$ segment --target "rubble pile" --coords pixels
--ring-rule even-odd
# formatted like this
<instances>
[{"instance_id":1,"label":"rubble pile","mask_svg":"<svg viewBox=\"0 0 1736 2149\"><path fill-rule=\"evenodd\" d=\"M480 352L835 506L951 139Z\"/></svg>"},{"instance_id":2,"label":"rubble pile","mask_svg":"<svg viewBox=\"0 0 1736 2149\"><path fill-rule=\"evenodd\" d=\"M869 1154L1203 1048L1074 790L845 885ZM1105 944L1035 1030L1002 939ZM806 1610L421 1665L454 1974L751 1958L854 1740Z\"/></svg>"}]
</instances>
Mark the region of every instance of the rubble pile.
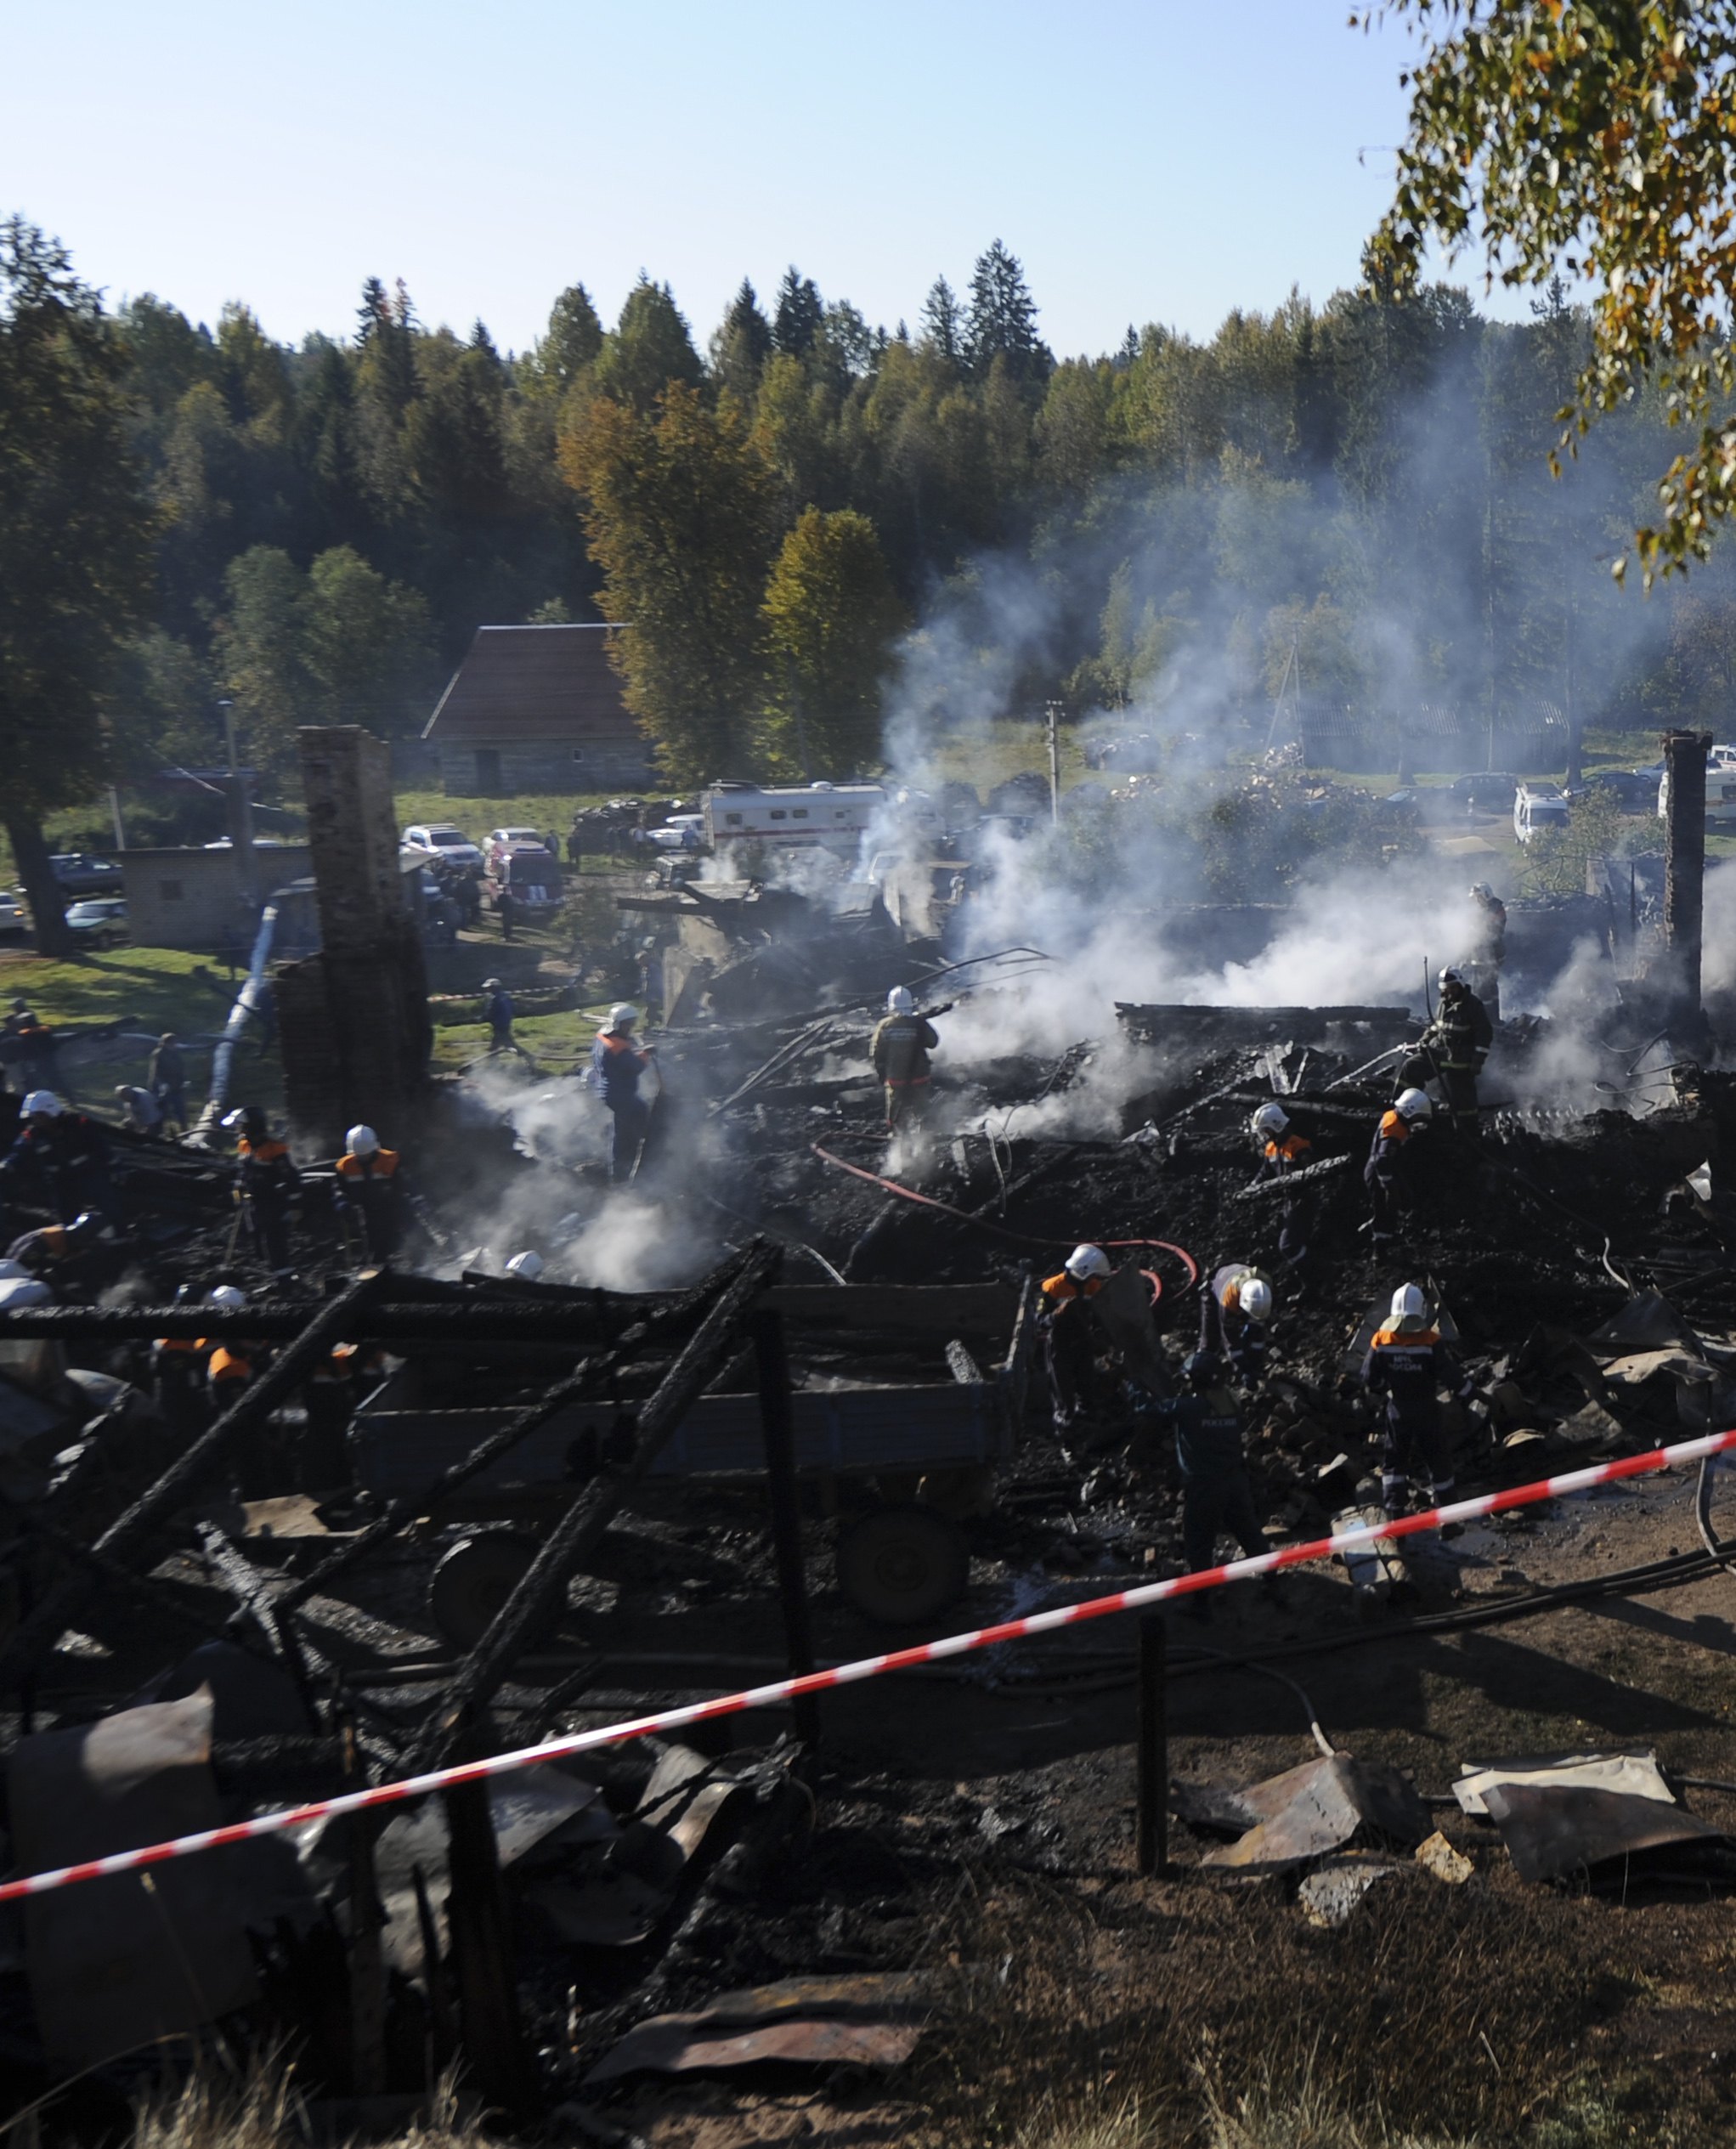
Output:
<instances>
[{"instance_id":1,"label":"rubble pile","mask_svg":"<svg viewBox=\"0 0 1736 2149\"><path fill-rule=\"evenodd\" d=\"M540 1147L535 1131L597 1108L566 1076L504 1066L443 1097L416 1167L428 1211L402 1260L365 1263L346 1235L330 1166L304 1169L293 1275L270 1277L237 1229L226 1159L206 1149L116 1138L115 1227L65 1255L48 1302L0 1312L0 1715L8 1745L10 1862L34 1872L739 1687L1183 1567L1169 1405L1202 1336L1201 1286L1236 1262L1276 1280L1264 1366L1239 1367L1257 1520L1271 1546L1380 1515L1380 1423L1360 1366L1395 1288L1420 1284L1466 1375L1443 1420L1463 1489L1648 1449L1728 1418L1736 1357L1723 1140L1736 1137L1736 1081L1680 1064L1637 1111L1536 1102L1558 1037L1536 1020L1502 1028L1481 1134L1429 1130L1397 1244L1373 1240L1362 1167L1416 1025L1402 1008L1120 1007L1098 1035L1026 1049L1008 1010L1042 983L1035 950L964 964L884 931L882 913L688 886L635 902L696 921L686 965L668 962L658 1102L624 1188L601 1150ZM1060 1824L1014 1791L968 1812L939 1777L817 1724L806 1704L478 1784L32 1900L0 1957L0 2063L20 2101L87 2070L122 2094L139 2052L218 2020L297 2041L313 2089L339 2098L422 2091L458 2054L481 2094L508 2112L558 2105L608 2136L595 2107L645 2077L749 2067L897 2068L947 1999L925 1943L963 1854L1064 1871ZM1398 1770L1330 1749L1275 1783L1179 1784L1174 1808L1213 1876L1286 1875L1304 1915L1336 1926L1374 1888L1464 1885L1476 1862ZM1647 1853L1722 1884L1732 1854L1641 1754L1467 1764L1457 1805L1535 1883ZM1395 1614L1506 1619L1534 1611L1492 1532L1475 1548L1420 1539L1347 1559L1264 1654L1359 1645ZM1110 1249L1119 1275L1092 1316L1097 1407L1057 1424L1041 1373L1040 1285L1082 1241ZM1128 1652L997 1654L935 1675L965 1700L1125 1690ZM934 1095L889 1141L868 1037L892 986L940 1029ZM619 1217L676 1239L674 1287L627 1292L583 1272L584 1232ZM472 1240L484 1177L544 1226L535 1281ZM164 1354L195 1347L246 1358L246 1384L178 1415ZM1312 1145L1306 1169L1263 1178L1249 1117L1275 1100ZM1662 1563L1671 1581L1716 1571L1713 1549Z\"/></svg>"}]
</instances>

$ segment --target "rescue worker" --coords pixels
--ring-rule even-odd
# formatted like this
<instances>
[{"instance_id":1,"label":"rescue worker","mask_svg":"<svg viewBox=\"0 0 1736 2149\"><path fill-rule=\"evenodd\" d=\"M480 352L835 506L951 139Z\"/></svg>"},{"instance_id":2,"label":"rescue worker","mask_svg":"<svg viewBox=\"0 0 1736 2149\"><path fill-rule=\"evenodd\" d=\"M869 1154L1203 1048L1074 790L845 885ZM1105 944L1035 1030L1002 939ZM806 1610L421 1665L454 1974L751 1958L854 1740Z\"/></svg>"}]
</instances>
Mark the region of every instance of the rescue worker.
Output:
<instances>
[{"instance_id":1,"label":"rescue worker","mask_svg":"<svg viewBox=\"0 0 1736 2149\"><path fill-rule=\"evenodd\" d=\"M1286 1180L1314 1162L1313 1146L1309 1138L1293 1130L1289 1117L1276 1102L1260 1106L1253 1117L1252 1130L1261 1153L1258 1177L1263 1180ZM1306 1193L1298 1191L1282 1197L1279 1254L1291 1270L1298 1270L1306 1259L1311 1238L1312 1204Z\"/></svg>"},{"instance_id":2,"label":"rescue worker","mask_svg":"<svg viewBox=\"0 0 1736 2149\"><path fill-rule=\"evenodd\" d=\"M4 1258L35 1275L47 1275L70 1255L76 1253L101 1236L105 1220L94 1214L84 1212L70 1224L45 1226L23 1234L6 1248Z\"/></svg>"},{"instance_id":3,"label":"rescue worker","mask_svg":"<svg viewBox=\"0 0 1736 2149\"><path fill-rule=\"evenodd\" d=\"M129 1131L150 1138L157 1137L162 1132L163 1111L154 1093L149 1089L135 1085L117 1085L113 1094L122 1111L122 1125Z\"/></svg>"},{"instance_id":4,"label":"rescue worker","mask_svg":"<svg viewBox=\"0 0 1736 2149\"><path fill-rule=\"evenodd\" d=\"M156 1337L150 1350L152 1394L167 1430L178 1436L191 1439L202 1428L206 1415L204 1352L199 1342L189 1337ZM173 1304L178 1308L191 1307L199 1297L193 1286L184 1285L176 1291Z\"/></svg>"},{"instance_id":5,"label":"rescue worker","mask_svg":"<svg viewBox=\"0 0 1736 2149\"><path fill-rule=\"evenodd\" d=\"M186 1076L184 1057L174 1032L163 1032L148 1062L146 1079L161 1107L165 1132L171 1127L184 1134L187 1122L185 1095Z\"/></svg>"},{"instance_id":6,"label":"rescue worker","mask_svg":"<svg viewBox=\"0 0 1736 2149\"><path fill-rule=\"evenodd\" d=\"M200 1337L197 1349L212 1354L204 1362L204 1382L211 1405L211 1414L217 1418L240 1400L240 1392L253 1377L253 1360L257 1353L257 1343L245 1343L237 1337ZM221 1283L206 1294L206 1304L220 1313L239 1313L247 1303L247 1294L233 1283Z\"/></svg>"},{"instance_id":7,"label":"rescue worker","mask_svg":"<svg viewBox=\"0 0 1736 2149\"><path fill-rule=\"evenodd\" d=\"M886 1130L895 1134L903 1121L919 1122L926 1113L930 1079L930 1054L940 1042L931 1023L917 1013L914 998L908 988L900 985L888 992L886 1014L874 1031L870 1050L874 1069L884 1089Z\"/></svg>"},{"instance_id":8,"label":"rescue worker","mask_svg":"<svg viewBox=\"0 0 1736 2149\"><path fill-rule=\"evenodd\" d=\"M1228 1264L1217 1271L1201 1296L1201 1350L1230 1364L1243 1379L1253 1379L1262 1369L1266 1347L1264 1324L1270 1319L1275 1305L1271 1281L1261 1270L1247 1263Z\"/></svg>"},{"instance_id":9,"label":"rescue worker","mask_svg":"<svg viewBox=\"0 0 1736 2149\"><path fill-rule=\"evenodd\" d=\"M650 1107L639 1094L640 1078L654 1060L654 1047L638 1045L633 1034L639 1011L631 1004L621 1003L612 1007L608 1022L594 1040L591 1059L592 1079L614 1120L611 1179L616 1185L628 1184L632 1179L650 1126Z\"/></svg>"},{"instance_id":10,"label":"rescue worker","mask_svg":"<svg viewBox=\"0 0 1736 2149\"><path fill-rule=\"evenodd\" d=\"M293 1273L290 1248L289 1221L291 1204L300 1190L300 1177L286 1142L271 1135L266 1112L262 1106L252 1104L224 1117L223 1127L238 1130L233 1180L234 1199L242 1208L257 1255L280 1280Z\"/></svg>"},{"instance_id":11,"label":"rescue worker","mask_svg":"<svg viewBox=\"0 0 1736 2149\"><path fill-rule=\"evenodd\" d=\"M1403 1091L1377 1124L1363 1177L1371 1197L1373 1240L1377 1246L1397 1237L1401 1217L1415 1206L1415 1153L1410 1145L1432 1118L1433 1106L1423 1090L1413 1088Z\"/></svg>"},{"instance_id":12,"label":"rescue worker","mask_svg":"<svg viewBox=\"0 0 1736 2149\"><path fill-rule=\"evenodd\" d=\"M99 1125L82 1114L69 1111L54 1091L37 1089L23 1099L21 1129L0 1163L0 1181L37 1191L63 1222L71 1223L87 1210L111 1219L116 1203L110 1173L110 1138Z\"/></svg>"},{"instance_id":13,"label":"rescue worker","mask_svg":"<svg viewBox=\"0 0 1736 2149\"><path fill-rule=\"evenodd\" d=\"M489 1056L493 1057L511 1052L523 1059L529 1056L517 1045L512 1032L516 1012L515 1003L498 977L484 980L483 1015L490 1030Z\"/></svg>"},{"instance_id":14,"label":"rescue worker","mask_svg":"<svg viewBox=\"0 0 1736 2149\"><path fill-rule=\"evenodd\" d=\"M1052 1400L1054 1428L1064 1434L1089 1415L1094 1398L1094 1346L1083 1304L1101 1290L1113 1271L1106 1253L1095 1245L1083 1244L1074 1248L1060 1271L1042 1281L1038 1331L1043 1338Z\"/></svg>"},{"instance_id":15,"label":"rescue worker","mask_svg":"<svg viewBox=\"0 0 1736 2149\"><path fill-rule=\"evenodd\" d=\"M1506 907L1486 883L1477 883L1469 889L1468 898L1473 907L1473 931L1472 946L1466 966L1473 990L1483 1002L1493 1022L1500 1020L1500 976L1504 964L1507 914Z\"/></svg>"},{"instance_id":16,"label":"rescue worker","mask_svg":"<svg viewBox=\"0 0 1736 2149\"><path fill-rule=\"evenodd\" d=\"M1383 1507L1389 1517L1402 1513L1407 1492L1422 1488L1427 1506L1438 1506L1450 1497L1455 1483L1454 1463L1441 1417L1439 1391L1444 1385L1455 1384L1461 1398L1470 1391L1456 1355L1433 1325L1426 1293L1416 1283L1407 1283L1394 1293L1387 1323L1374 1333L1360 1372L1365 1386L1383 1405Z\"/></svg>"},{"instance_id":17,"label":"rescue worker","mask_svg":"<svg viewBox=\"0 0 1736 2149\"><path fill-rule=\"evenodd\" d=\"M48 1087L54 1078L55 1041L51 1029L23 1002L14 1001L11 1028L19 1043L19 1069L21 1083L27 1091Z\"/></svg>"},{"instance_id":18,"label":"rescue worker","mask_svg":"<svg viewBox=\"0 0 1736 2149\"><path fill-rule=\"evenodd\" d=\"M1403 1064L1399 1073L1400 1087L1419 1086L1433 1077L1439 1077L1444 1102L1457 1132L1474 1135L1479 1130L1478 1077L1494 1038L1490 1016L1459 970L1450 966L1439 974L1439 1007L1434 1021L1422 1034L1417 1052Z\"/></svg>"},{"instance_id":19,"label":"rescue worker","mask_svg":"<svg viewBox=\"0 0 1736 2149\"><path fill-rule=\"evenodd\" d=\"M399 1250L404 1234L404 1207L409 1191L398 1151L382 1147L374 1128L359 1123L348 1130L346 1153L337 1160L335 1208L342 1221L353 1214L359 1218L369 1256L376 1262L386 1262Z\"/></svg>"},{"instance_id":20,"label":"rescue worker","mask_svg":"<svg viewBox=\"0 0 1736 2149\"><path fill-rule=\"evenodd\" d=\"M1182 1495L1183 1547L1189 1573L1199 1572L1215 1564L1218 1538L1227 1530L1247 1556L1264 1552L1267 1547L1255 1507L1243 1450L1243 1421L1220 1358L1204 1349L1190 1354L1183 1365L1187 1392L1156 1404L1158 1413L1174 1425ZM1208 1618L1211 1609L1207 1596L1190 1595L1185 1606L1192 1617Z\"/></svg>"}]
</instances>

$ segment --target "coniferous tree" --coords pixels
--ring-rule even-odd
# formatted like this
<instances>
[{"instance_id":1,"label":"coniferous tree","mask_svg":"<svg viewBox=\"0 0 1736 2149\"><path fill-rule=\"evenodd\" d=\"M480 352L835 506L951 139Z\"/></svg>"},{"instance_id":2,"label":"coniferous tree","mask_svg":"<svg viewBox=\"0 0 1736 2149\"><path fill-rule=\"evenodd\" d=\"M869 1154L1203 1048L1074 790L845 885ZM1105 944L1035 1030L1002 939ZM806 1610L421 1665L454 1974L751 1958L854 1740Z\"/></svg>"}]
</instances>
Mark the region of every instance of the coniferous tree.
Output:
<instances>
[{"instance_id":1,"label":"coniferous tree","mask_svg":"<svg viewBox=\"0 0 1736 2149\"><path fill-rule=\"evenodd\" d=\"M719 383L744 404L750 402L758 387L761 372L774 348L772 327L761 308L751 281L744 278L710 343L711 368Z\"/></svg>"},{"instance_id":2,"label":"coniferous tree","mask_svg":"<svg viewBox=\"0 0 1736 2149\"><path fill-rule=\"evenodd\" d=\"M551 308L546 331L525 358L522 368L528 387L558 395L566 393L594 364L602 351L605 335L601 320L584 285L572 286L562 292Z\"/></svg>"},{"instance_id":3,"label":"coniferous tree","mask_svg":"<svg viewBox=\"0 0 1736 2149\"><path fill-rule=\"evenodd\" d=\"M812 348L823 325L825 309L819 291L811 280L801 276L793 263L786 271L780 286L772 329L774 348L782 354L805 359Z\"/></svg>"},{"instance_id":4,"label":"coniferous tree","mask_svg":"<svg viewBox=\"0 0 1736 2149\"><path fill-rule=\"evenodd\" d=\"M921 316L924 338L941 358L955 366L962 363L964 338L964 325L958 299L944 275L936 278L926 297Z\"/></svg>"},{"instance_id":5,"label":"coniferous tree","mask_svg":"<svg viewBox=\"0 0 1736 2149\"><path fill-rule=\"evenodd\" d=\"M1037 309L1017 260L998 238L974 265L964 354L974 375L986 379L997 357L1004 357L1014 379L1025 382L1043 379L1053 362L1036 333Z\"/></svg>"}]
</instances>

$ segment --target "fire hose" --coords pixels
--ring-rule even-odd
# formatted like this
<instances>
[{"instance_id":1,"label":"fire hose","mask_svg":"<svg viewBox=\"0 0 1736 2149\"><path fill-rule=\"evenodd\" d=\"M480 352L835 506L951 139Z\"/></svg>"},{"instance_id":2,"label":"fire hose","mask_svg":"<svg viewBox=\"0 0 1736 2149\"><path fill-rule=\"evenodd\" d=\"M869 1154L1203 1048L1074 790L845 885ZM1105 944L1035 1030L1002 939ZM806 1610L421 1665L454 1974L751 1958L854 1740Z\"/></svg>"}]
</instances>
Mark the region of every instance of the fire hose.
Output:
<instances>
[{"instance_id":1,"label":"fire hose","mask_svg":"<svg viewBox=\"0 0 1736 2149\"><path fill-rule=\"evenodd\" d=\"M1073 1239L1058 1240L1016 1232L843 1160L817 1144L811 1145L813 1153L827 1164L877 1185L894 1196L939 1211L1013 1242L1037 1247L1072 1247L1079 1242ZM1194 1257L1180 1246L1151 1238L1127 1238L1097 1241L1106 1251L1153 1249L1167 1253L1179 1259L1186 1270L1189 1289L1199 1283L1200 1268ZM1162 1295L1161 1281L1153 1276L1156 1295Z\"/></svg>"}]
</instances>

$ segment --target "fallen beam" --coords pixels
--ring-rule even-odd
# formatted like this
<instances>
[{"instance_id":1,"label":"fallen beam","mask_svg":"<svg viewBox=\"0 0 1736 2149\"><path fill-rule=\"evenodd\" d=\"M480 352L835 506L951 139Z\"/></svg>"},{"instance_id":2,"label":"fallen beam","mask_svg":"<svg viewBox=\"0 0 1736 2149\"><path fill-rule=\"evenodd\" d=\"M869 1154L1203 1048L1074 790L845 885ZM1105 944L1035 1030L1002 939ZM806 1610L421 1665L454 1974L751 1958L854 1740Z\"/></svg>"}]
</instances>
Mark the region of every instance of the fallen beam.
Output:
<instances>
[{"instance_id":1,"label":"fallen beam","mask_svg":"<svg viewBox=\"0 0 1736 2149\"><path fill-rule=\"evenodd\" d=\"M540 1631L562 1611L569 1580L602 1539L631 1490L642 1481L702 1391L737 1345L755 1303L781 1261L781 1249L756 1240L733 1281L723 1290L640 1416L634 1455L619 1471L596 1478L585 1487L545 1540L534 1560L461 1667L419 1742L416 1767L438 1766L452 1753L467 1722L488 1705Z\"/></svg>"}]
</instances>

